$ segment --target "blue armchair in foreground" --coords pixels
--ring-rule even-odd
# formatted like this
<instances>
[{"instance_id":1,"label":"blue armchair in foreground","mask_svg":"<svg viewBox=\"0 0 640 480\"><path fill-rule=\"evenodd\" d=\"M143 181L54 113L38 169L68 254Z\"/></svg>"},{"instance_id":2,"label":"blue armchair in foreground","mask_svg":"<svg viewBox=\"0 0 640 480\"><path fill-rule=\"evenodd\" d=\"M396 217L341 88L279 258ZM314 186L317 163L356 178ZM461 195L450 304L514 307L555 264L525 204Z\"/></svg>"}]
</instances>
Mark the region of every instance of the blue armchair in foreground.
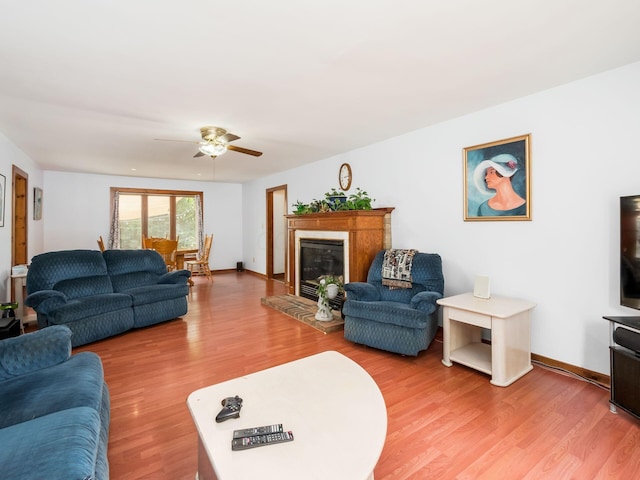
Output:
<instances>
[{"instance_id":1,"label":"blue armchair in foreground","mask_svg":"<svg viewBox=\"0 0 640 480\"><path fill-rule=\"evenodd\" d=\"M438 326L437 312L438 308L437 300L443 297L444 287L441 258L438 254L415 253L412 263L410 288L391 288L382 284L382 270L385 253L384 249L376 255L368 273L367 282L351 282L344 286L347 299L343 306L345 338L353 342L384 350L407 355L417 356L419 352L428 348L436 333Z\"/></svg>"}]
</instances>

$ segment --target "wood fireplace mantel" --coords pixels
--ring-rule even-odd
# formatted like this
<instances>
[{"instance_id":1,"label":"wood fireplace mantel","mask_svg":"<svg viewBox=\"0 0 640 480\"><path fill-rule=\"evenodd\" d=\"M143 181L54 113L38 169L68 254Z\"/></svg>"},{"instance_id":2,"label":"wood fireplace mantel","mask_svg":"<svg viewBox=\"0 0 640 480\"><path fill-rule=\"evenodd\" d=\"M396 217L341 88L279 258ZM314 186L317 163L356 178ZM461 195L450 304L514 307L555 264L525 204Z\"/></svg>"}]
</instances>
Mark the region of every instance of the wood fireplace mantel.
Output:
<instances>
[{"instance_id":1,"label":"wood fireplace mantel","mask_svg":"<svg viewBox=\"0 0 640 480\"><path fill-rule=\"evenodd\" d=\"M366 281L368 270L377 252L383 249L391 248L391 213L395 208L378 208L370 210L356 210L298 215L286 215L288 234L287 275L286 282L290 293L295 293L296 277L296 231L326 231L347 232L349 239L349 281Z\"/></svg>"}]
</instances>

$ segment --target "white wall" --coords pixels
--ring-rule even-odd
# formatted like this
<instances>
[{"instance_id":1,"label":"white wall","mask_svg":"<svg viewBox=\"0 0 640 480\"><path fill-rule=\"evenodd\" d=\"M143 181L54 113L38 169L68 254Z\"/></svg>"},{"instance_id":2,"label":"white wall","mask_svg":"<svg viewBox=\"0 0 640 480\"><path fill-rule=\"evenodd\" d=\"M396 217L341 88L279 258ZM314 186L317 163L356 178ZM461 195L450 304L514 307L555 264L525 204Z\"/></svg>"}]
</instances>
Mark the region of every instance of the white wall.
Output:
<instances>
[{"instance_id":1,"label":"white wall","mask_svg":"<svg viewBox=\"0 0 640 480\"><path fill-rule=\"evenodd\" d=\"M42 172L29 157L12 143L0 131L0 172L6 179L6 191L2 193L2 202L4 206L4 226L0 228L0 248L3 253L0 257L0 297L1 301L9 300L10 294L10 286L9 281L11 270L12 243L12 221L13 217L12 202L12 166L16 166L28 175L28 196L27 227L29 259L34 251L41 251L43 244L43 221L33 221L33 187L43 187Z\"/></svg>"},{"instance_id":2,"label":"white wall","mask_svg":"<svg viewBox=\"0 0 640 480\"><path fill-rule=\"evenodd\" d=\"M375 207L395 207L392 217L393 247L440 253L443 259L446 296L472 290L474 274L485 273L491 276L492 293L529 299L538 304L533 313L532 338L533 353L608 375L608 324L602 315L634 315L640 312L619 306L618 253L618 199L620 195L640 194L640 162L637 158L637 138L640 131L640 62L430 127L244 185L244 257L255 271L264 272L264 189L287 183L289 203L323 197L324 192L337 185L338 167L343 162L349 162L353 170L353 188L360 186L376 199ZM463 222L463 148L528 133L532 134L532 222Z\"/></svg>"},{"instance_id":3,"label":"white wall","mask_svg":"<svg viewBox=\"0 0 640 480\"><path fill-rule=\"evenodd\" d=\"M121 187L202 191L204 199L204 232L215 234L211 254L211 266L214 270L235 269L237 261L242 261L242 185L236 184L182 181L46 171L44 175L43 218L45 227L44 234L45 241L41 251L32 252L32 256L43 251L50 251L68 249L97 249L97 240L100 235L106 241L109 235L110 215L110 187Z\"/></svg>"}]
</instances>

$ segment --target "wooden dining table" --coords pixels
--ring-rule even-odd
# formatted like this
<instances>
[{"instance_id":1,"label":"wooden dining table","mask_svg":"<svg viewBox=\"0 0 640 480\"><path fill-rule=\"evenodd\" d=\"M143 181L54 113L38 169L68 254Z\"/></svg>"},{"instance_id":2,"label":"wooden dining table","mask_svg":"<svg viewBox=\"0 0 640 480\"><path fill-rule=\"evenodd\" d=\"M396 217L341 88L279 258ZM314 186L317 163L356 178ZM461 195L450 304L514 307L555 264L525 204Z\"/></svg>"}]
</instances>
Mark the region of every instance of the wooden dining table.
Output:
<instances>
[{"instance_id":1,"label":"wooden dining table","mask_svg":"<svg viewBox=\"0 0 640 480\"><path fill-rule=\"evenodd\" d=\"M193 256L195 259L195 254L197 254L198 250L199 249L186 249L182 250L177 250L176 255L176 268L178 269L182 269L184 268L185 256L189 256L187 257Z\"/></svg>"},{"instance_id":2,"label":"wooden dining table","mask_svg":"<svg viewBox=\"0 0 640 480\"><path fill-rule=\"evenodd\" d=\"M183 250L178 250L176 253L176 269L179 270L184 269L185 256L196 258L195 257L199 249L185 249ZM195 285L192 278L188 278L188 284L191 286Z\"/></svg>"}]
</instances>

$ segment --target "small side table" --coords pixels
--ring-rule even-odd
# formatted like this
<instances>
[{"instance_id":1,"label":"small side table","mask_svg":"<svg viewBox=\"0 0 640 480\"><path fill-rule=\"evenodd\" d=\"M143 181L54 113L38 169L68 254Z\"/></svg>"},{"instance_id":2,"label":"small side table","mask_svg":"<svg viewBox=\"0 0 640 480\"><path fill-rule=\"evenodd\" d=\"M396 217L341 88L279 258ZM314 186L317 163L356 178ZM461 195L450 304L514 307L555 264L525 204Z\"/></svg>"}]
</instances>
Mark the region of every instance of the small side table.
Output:
<instances>
[{"instance_id":1,"label":"small side table","mask_svg":"<svg viewBox=\"0 0 640 480\"><path fill-rule=\"evenodd\" d=\"M13 283L15 299L18 304L18 308L16 310L16 317L20 319L22 327L29 323L37 321L37 316L33 314L26 315L25 311L26 311L24 304L26 281L28 274L24 273L22 274L10 275Z\"/></svg>"},{"instance_id":2,"label":"small side table","mask_svg":"<svg viewBox=\"0 0 640 480\"><path fill-rule=\"evenodd\" d=\"M443 306L443 364L449 368L455 362L491 375L491 384L502 387L506 387L532 370L530 346L530 311L537 305L529 301L495 296L488 299L479 298L470 293L440 299L436 302ZM491 345L482 342L482 329L491 330Z\"/></svg>"}]
</instances>

